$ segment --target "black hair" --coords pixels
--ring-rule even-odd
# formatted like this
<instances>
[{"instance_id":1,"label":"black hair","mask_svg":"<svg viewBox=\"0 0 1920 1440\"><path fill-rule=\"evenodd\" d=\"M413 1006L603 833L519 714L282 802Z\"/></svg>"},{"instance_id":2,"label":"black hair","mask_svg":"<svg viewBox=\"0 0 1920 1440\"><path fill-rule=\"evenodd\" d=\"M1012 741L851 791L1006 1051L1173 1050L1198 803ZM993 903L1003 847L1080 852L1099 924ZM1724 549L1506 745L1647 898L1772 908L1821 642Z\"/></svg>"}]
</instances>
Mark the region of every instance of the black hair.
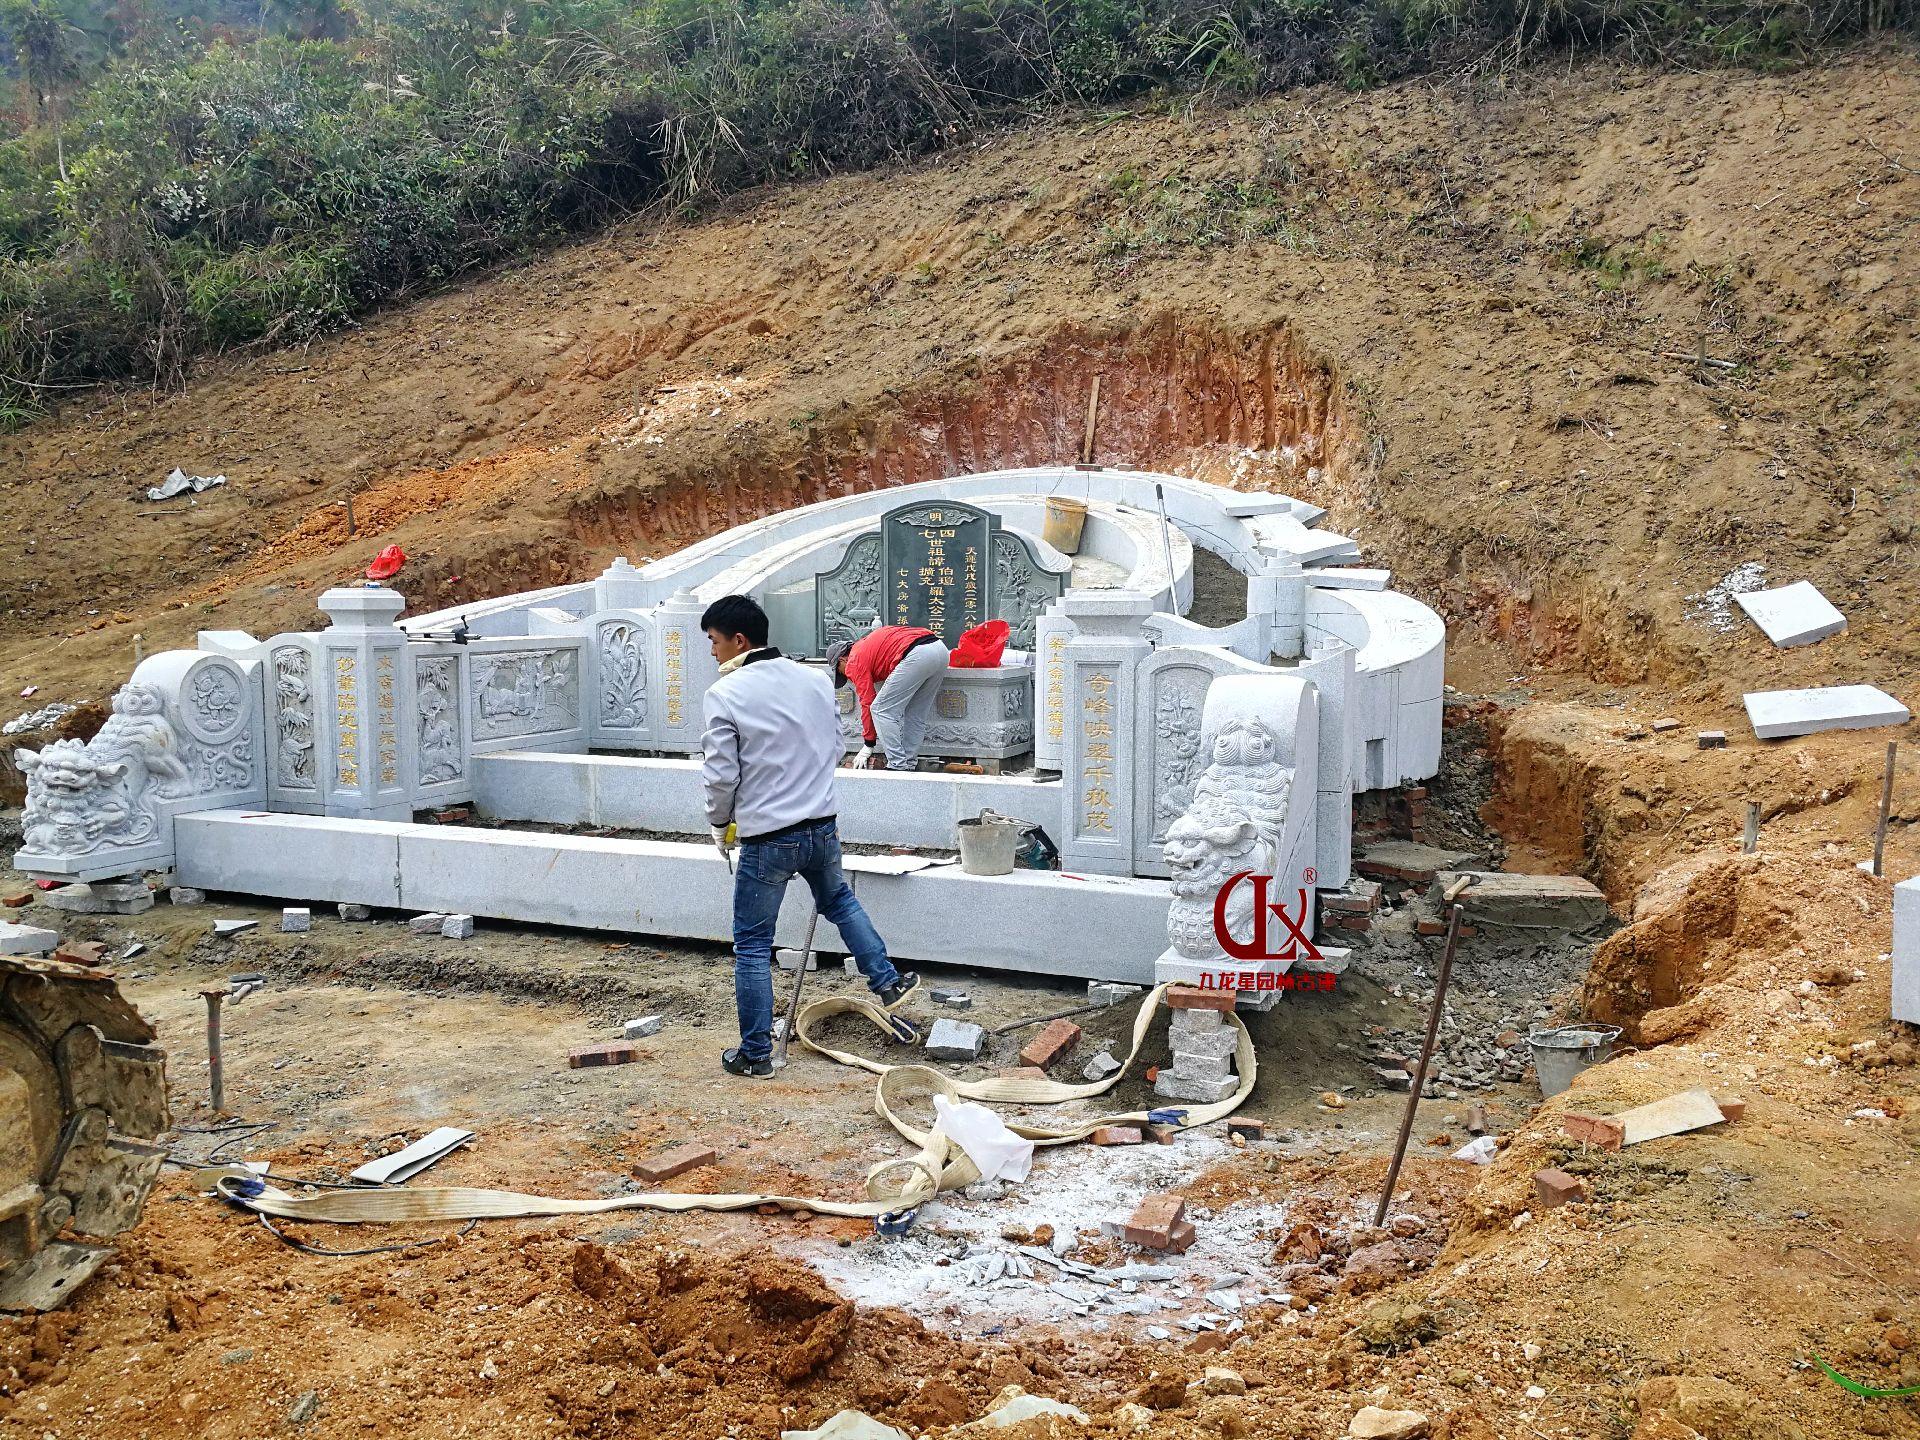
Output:
<instances>
[{"instance_id":1,"label":"black hair","mask_svg":"<svg viewBox=\"0 0 1920 1440\"><path fill-rule=\"evenodd\" d=\"M702 632L717 632L724 637L743 635L754 649L767 645L770 621L761 606L747 595L727 595L708 606L699 621Z\"/></svg>"}]
</instances>

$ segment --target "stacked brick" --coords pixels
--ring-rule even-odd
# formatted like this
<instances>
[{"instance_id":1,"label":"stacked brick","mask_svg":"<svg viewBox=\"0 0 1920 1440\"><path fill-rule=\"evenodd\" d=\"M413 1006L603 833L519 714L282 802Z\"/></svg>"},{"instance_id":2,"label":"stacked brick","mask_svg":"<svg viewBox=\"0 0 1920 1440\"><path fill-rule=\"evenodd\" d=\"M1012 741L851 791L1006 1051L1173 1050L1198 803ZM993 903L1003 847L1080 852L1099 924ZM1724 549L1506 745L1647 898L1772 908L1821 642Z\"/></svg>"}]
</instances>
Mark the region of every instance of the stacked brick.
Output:
<instances>
[{"instance_id":1,"label":"stacked brick","mask_svg":"<svg viewBox=\"0 0 1920 1440\"><path fill-rule=\"evenodd\" d=\"M1370 929L1372 917L1380 906L1381 884L1354 876L1343 890L1319 892L1321 930L1335 930L1362 934Z\"/></svg>"},{"instance_id":2,"label":"stacked brick","mask_svg":"<svg viewBox=\"0 0 1920 1440\"><path fill-rule=\"evenodd\" d=\"M1161 1097L1197 1103L1216 1103L1232 1096L1238 1087L1234 1066L1239 1031L1227 1023L1226 1012L1233 1007L1236 993L1177 986L1166 992L1171 1014L1169 1033L1174 1055L1172 1065L1159 1067L1154 1092Z\"/></svg>"}]
</instances>

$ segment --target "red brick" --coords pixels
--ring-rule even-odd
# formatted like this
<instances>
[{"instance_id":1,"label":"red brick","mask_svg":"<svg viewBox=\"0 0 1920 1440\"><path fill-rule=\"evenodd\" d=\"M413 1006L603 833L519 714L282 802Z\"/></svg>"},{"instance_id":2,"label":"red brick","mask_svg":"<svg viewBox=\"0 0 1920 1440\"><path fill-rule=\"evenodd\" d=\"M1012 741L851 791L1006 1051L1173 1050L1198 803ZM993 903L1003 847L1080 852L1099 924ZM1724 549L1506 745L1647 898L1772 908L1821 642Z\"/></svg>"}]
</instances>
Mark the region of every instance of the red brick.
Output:
<instances>
[{"instance_id":1,"label":"red brick","mask_svg":"<svg viewBox=\"0 0 1920 1440\"><path fill-rule=\"evenodd\" d=\"M658 1152L636 1163L633 1171L638 1178L651 1183L658 1183L693 1169L712 1164L716 1161L716 1153L712 1148L696 1143L689 1143Z\"/></svg>"},{"instance_id":2,"label":"red brick","mask_svg":"<svg viewBox=\"0 0 1920 1440\"><path fill-rule=\"evenodd\" d=\"M1229 1119L1227 1123L1227 1132L1230 1136L1237 1134L1250 1141L1258 1141L1266 1138L1266 1122L1255 1119Z\"/></svg>"},{"instance_id":3,"label":"red brick","mask_svg":"<svg viewBox=\"0 0 1920 1440\"><path fill-rule=\"evenodd\" d=\"M1142 1126L1144 1137L1154 1143L1166 1145L1175 1143L1179 1130L1176 1125L1157 1123L1147 1123Z\"/></svg>"},{"instance_id":4,"label":"red brick","mask_svg":"<svg viewBox=\"0 0 1920 1440\"><path fill-rule=\"evenodd\" d=\"M1726 1122L1735 1123L1743 1119L1746 1107L1745 1100L1734 1097L1716 1098L1716 1104Z\"/></svg>"},{"instance_id":5,"label":"red brick","mask_svg":"<svg viewBox=\"0 0 1920 1440\"><path fill-rule=\"evenodd\" d=\"M1422 919L1416 921L1416 933L1425 936L1443 936L1447 931L1447 923L1436 920Z\"/></svg>"},{"instance_id":6,"label":"red brick","mask_svg":"<svg viewBox=\"0 0 1920 1440\"><path fill-rule=\"evenodd\" d=\"M1056 1061L1073 1048L1081 1035L1081 1027L1067 1020L1055 1020L1046 1025L1032 1041L1020 1051L1019 1058L1026 1064L1044 1068Z\"/></svg>"},{"instance_id":7,"label":"red brick","mask_svg":"<svg viewBox=\"0 0 1920 1440\"><path fill-rule=\"evenodd\" d=\"M1114 1145L1136 1145L1142 1143L1144 1138L1140 1128L1126 1126L1103 1126L1092 1131L1089 1138L1093 1144L1105 1146Z\"/></svg>"},{"instance_id":8,"label":"red brick","mask_svg":"<svg viewBox=\"0 0 1920 1440\"><path fill-rule=\"evenodd\" d=\"M1182 1254L1194 1244L1197 1237L1194 1226L1188 1221L1182 1220L1175 1225L1170 1232L1166 1243L1158 1248L1173 1254Z\"/></svg>"},{"instance_id":9,"label":"red brick","mask_svg":"<svg viewBox=\"0 0 1920 1440\"><path fill-rule=\"evenodd\" d=\"M570 1068L583 1068L618 1065L632 1062L638 1057L636 1047L623 1042L606 1042L576 1049L569 1053L568 1062Z\"/></svg>"},{"instance_id":10,"label":"red brick","mask_svg":"<svg viewBox=\"0 0 1920 1440\"><path fill-rule=\"evenodd\" d=\"M1032 1079L1039 1079L1044 1080L1049 1078L1044 1070L1036 1066L1024 1065L1006 1072L1011 1078Z\"/></svg>"},{"instance_id":11,"label":"red brick","mask_svg":"<svg viewBox=\"0 0 1920 1440\"><path fill-rule=\"evenodd\" d=\"M1606 1150L1618 1151L1624 1143L1624 1125L1614 1119L1568 1111L1562 1116L1564 1133L1580 1142L1595 1144Z\"/></svg>"},{"instance_id":12,"label":"red brick","mask_svg":"<svg viewBox=\"0 0 1920 1440\"><path fill-rule=\"evenodd\" d=\"M1342 931L1364 933L1371 929L1371 920L1367 916L1335 912L1324 917L1326 925L1330 928Z\"/></svg>"},{"instance_id":13,"label":"red brick","mask_svg":"<svg viewBox=\"0 0 1920 1440\"><path fill-rule=\"evenodd\" d=\"M1587 1189L1582 1181L1557 1168L1548 1168L1537 1171L1533 1178L1538 1201L1543 1210L1551 1210L1567 1204L1584 1202Z\"/></svg>"},{"instance_id":14,"label":"red brick","mask_svg":"<svg viewBox=\"0 0 1920 1440\"><path fill-rule=\"evenodd\" d=\"M1184 1200L1177 1195L1157 1194L1144 1198L1122 1228L1125 1238L1132 1243L1149 1248L1166 1249L1174 1229L1184 1221Z\"/></svg>"},{"instance_id":15,"label":"red brick","mask_svg":"<svg viewBox=\"0 0 1920 1440\"><path fill-rule=\"evenodd\" d=\"M34 896L29 891L7 896L0 900L0 905L17 909L26 907L33 902Z\"/></svg>"},{"instance_id":16,"label":"red brick","mask_svg":"<svg viewBox=\"0 0 1920 1440\"><path fill-rule=\"evenodd\" d=\"M1429 793L1427 787L1421 786L1413 786L1406 789L1404 793L1409 800L1425 800Z\"/></svg>"},{"instance_id":17,"label":"red brick","mask_svg":"<svg viewBox=\"0 0 1920 1440\"><path fill-rule=\"evenodd\" d=\"M1224 1012L1233 1010L1237 1002L1237 992L1233 991L1204 989L1191 986L1170 986L1165 995L1166 1003L1172 1009L1212 1009Z\"/></svg>"}]
</instances>

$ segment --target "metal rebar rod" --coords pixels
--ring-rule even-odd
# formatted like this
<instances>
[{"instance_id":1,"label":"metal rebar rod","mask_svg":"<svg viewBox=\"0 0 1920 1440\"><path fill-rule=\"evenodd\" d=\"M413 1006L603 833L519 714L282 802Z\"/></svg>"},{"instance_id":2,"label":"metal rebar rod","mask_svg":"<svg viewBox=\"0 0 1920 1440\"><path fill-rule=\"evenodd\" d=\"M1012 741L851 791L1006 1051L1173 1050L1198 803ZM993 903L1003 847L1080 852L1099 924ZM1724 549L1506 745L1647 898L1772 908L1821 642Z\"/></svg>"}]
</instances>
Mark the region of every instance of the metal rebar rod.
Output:
<instances>
[{"instance_id":1,"label":"metal rebar rod","mask_svg":"<svg viewBox=\"0 0 1920 1440\"><path fill-rule=\"evenodd\" d=\"M1884 848L1890 817L1890 808L1894 779L1897 742L1889 742L1887 748L1883 785L1876 830L1871 870L1872 875L1877 878L1883 875Z\"/></svg>"},{"instance_id":2,"label":"metal rebar rod","mask_svg":"<svg viewBox=\"0 0 1920 1440\"><path fill-rule=\"evenodd\" d=\"M795 981L790 996L783 1028L777 1043L774 1065L776 1069L785 1065L789 1041L795 1028L804 978L813 953L814 938L820 911L816 902L811 912L804 945L796 971Z\"/></svg>"},{"instance_id":3,"label":"metal rebar rod","mask_svg":"<svg viewBox=\"0 0 1920 1440\"><path fill-rule=\"evenodd\" d=\"M1023 1028L1098 1010L1110 1008L1104 1001L1079 1005L1033 1018L1016 1021L989 1032L995 1038Z\"/></svg>"},{"instance_id":4,"label":"metal rebar rod","mask_svg":"<svg viewBox=\"0 0 1920 1440\"><path fill-rule=\"evenodd\" d=\"M1429 1015L1417 1071L1414 1077L1374 1222L1377 1227L1385 1222L1415 1118L1417 1105L1422 1096L1442 1014L1463 915L1463 907L1456 902L1450 906L1447 936Z\"/></svg>"},{"instance_id":5,"label":"metal rebar rod","mask_svg":"<svg viewBox=\"0 0 1920 1440\"><path fill-rule=\"evenodd\" d=\"M228 993L227 986L205 988L200 991L207 1004L207 1037L211 1108L215 1114L225 1113L223 1083L221 1006Z\"/></svg>"}]
</instances>

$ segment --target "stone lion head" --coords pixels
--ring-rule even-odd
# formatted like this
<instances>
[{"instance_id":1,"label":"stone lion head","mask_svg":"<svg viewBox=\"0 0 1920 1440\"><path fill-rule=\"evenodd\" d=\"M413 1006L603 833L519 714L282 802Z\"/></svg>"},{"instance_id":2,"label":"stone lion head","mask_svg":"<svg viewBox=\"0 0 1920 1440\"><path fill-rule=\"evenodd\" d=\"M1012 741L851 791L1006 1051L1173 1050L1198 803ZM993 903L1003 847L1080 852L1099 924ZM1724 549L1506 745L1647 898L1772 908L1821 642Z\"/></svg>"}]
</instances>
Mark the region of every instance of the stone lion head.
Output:
<instances>
[{"instance_id":1,"label":"stone lion head","mask_svg":"<svg viewBox=\"0 0 1920 1440\"><path fill-rule=\"evenodd\" d=\"M1189 895L1211 892L1236 872L1250 867L1259 838L1258 828L1245 810L1222 796L1201 796L1192 807L1169 825L1162 853L1170 870L1172 887L1176 894Z\"/></svg>"},{"instance_id":2,"label":"stone lion head","mask_svg":"<svg viewBox=\"0 0 1920 1440\"><path fill-rule=\"evenodd\" d=\"M29 779L35 789L49 796L70 797L81 795L96 787L110 784L126 773L127 765L123 762L102 763L80 740L68 739L55 741L39 752L18 749L15 754L16 765Z\"/></svg>"}]
</instances>

